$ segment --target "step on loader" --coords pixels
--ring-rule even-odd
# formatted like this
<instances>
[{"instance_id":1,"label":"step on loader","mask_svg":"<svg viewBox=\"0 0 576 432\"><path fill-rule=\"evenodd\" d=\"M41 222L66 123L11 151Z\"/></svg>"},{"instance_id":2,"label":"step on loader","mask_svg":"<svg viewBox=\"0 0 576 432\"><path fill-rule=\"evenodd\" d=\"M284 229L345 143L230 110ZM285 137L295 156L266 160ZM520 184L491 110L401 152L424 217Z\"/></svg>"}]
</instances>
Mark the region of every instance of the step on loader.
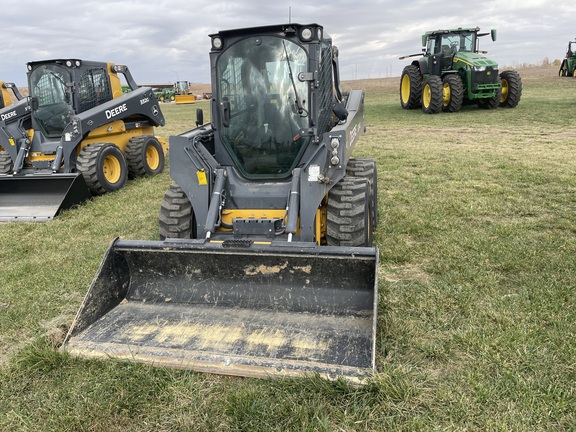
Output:
<instances>
[{"instance_id":1,"label":"step on loader","mask_svg":"<svg viewBox=\"0 0 576 432\"><path fill-rule=\"evenodd\" d=\"M62 210L80 203L92 196L117 190L123 187L128 178L160 173L164 169L167 144L154 136L154 127L163 126L165 121L152 90L146 87L139 88L126 66L107 63L70 59L32 62L27 64L29 97L0 110L0 221L49 221ZM120 75L124 77L131 91L123 92Z\"/></svg>"},{"instance_id":2,"label":"step on loader","mask_svg":"<svg viewBox=\"0 0 576 432\"><path fill-rule=\"evenodd\" d=\"M372 158L352 158L352 152L365 130L363 90L343 93L340 87L337 50L321 25L288 24L218 32L211 36L212 99L210 124L204 124L202 110L197 110L196 128L170 139L170 172L173 182L162 201L159 217L160 241L114 241L107 252L65 340L64 349L79 356L106 359L112 357L207 372L255 377L294 376L316 373L328 378L342 377L351 382L361 382L374 373L378 252L371 242L377 216L376 167Z\"/></svg>"}]
</instances>

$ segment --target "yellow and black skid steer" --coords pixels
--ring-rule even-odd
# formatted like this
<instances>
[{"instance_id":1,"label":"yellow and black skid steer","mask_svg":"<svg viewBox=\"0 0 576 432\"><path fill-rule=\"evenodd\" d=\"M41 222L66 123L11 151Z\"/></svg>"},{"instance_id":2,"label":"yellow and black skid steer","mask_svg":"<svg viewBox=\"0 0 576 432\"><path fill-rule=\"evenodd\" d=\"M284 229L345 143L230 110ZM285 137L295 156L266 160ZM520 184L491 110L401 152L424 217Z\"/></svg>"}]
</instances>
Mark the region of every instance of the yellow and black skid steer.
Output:
<instances>
[{"instance_id":1,"label":"yellow and black skid steer","mask_svg":"<svg viewBox=\"0 0 576 432\"><path fill-rule=\"evenodd\" d=\"M0 110L0 221L47 221L56 216L61 210L80 203L94 195L117 190L123 187L129 177L157 174L163 171L167 145L154 136L154 127L163 126L165 121L152 90L146 87L139 88L126 66L75 59L58 59L27 63L29 97ZM132 91L123 94L120 75L124 76Z\"/></svg>"},{"instance_id":2,"label":"yellow and black skid steer","mask_svg":"<svg viewBox=\"0 0 576 432\"><path fill-rule=\"evenodd\" d=\"M224 31L211 35L212 98L210 124L204 124L202 110L197 110L196 128L170 139L170 172L173 182L162 201L159 217L160 241L115 240L107 252L62 347L79 356L106 359L112 357L207 372L255 377L288 376L316 373L331 379L342 377L352 382L361 382L374 373L378 252L372 245L372 231L377 219L376 166L371 158L352 158L352 151L365 130L363 90L340 91L337 50L321 25L290 24Z\"/></svg>"}]
</instances>

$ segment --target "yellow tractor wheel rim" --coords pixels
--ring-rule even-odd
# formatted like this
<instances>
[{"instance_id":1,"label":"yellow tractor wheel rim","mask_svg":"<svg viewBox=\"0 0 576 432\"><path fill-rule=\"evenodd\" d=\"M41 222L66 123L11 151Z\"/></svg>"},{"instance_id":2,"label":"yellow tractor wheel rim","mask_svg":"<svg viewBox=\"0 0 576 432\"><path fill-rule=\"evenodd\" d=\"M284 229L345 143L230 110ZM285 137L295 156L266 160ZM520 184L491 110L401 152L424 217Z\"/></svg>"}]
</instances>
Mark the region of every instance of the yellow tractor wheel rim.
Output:
<instances>
[{"instance_id":1,"label":"yellow tractor wheel rim","mask_svg":"<svg viewBox=\"0 0 576 432\"><path fill-rule=\"evenodd\" d=\"M410 93L410 80L408 75L404 75L402 79L401 88L401 94L402 100L405 104L409 101Z\"/></svg>"},{"instance_id":2,"label":"yellow tractor wheel rim","mask_svg":"<svg viewBox=\"0 0 576 432\"><path fill-rule=\"evenodd\" d=\"M103 163L103 170L104 176L110 184L114 184L118 182L121 176L121 166L119 161L116 157L112 156L106 156Z\"/></svg>"},{"instance_id":3,"label":"yellow tractor wheel rim","mask_svg":"<svg viewBox=\"0 0 576 432\"><path fill-rule=\"evenodd\" d=\"M502 103L506 101L508 94L508 84L507 80L503 79L502 82L502 90L500 102Z\"/></svg>"},{"instance_id":4,"label":"yellow tractor wheel rim","mask_svg":"<svg viewBox=\"0 0 576 432\"><path fill-rule=\"evenodd\" d=\"M424 107L428 108L430 106L431 98L431 90L429 84L426 84L424 87L423 92L423 96L422 100Z\"/></svg>"},{"instance_id":5,"label":"yellow tractor wheel rim","mask_svg":"<svg viewBox=\"0 0 576 432\"><path fill-rule=\"evenodd\" d=\"M145 154L147 165L153 170L157 169L160 163L160 157L157 149L153 146L149 146L146 150L146 156Z\"/></svg>"},{"instance_id":6,"label":"yellow tractor wheel rim","mask_svg":"<svg viewBox=\"0 0 576 432\"><path fill-rule=\"evenodd\" d=\"M443 88L443 106L447 107L450 102L451 96L451 91L450 86L448 83L444 83Z\"/></svg>"}]
</instances>

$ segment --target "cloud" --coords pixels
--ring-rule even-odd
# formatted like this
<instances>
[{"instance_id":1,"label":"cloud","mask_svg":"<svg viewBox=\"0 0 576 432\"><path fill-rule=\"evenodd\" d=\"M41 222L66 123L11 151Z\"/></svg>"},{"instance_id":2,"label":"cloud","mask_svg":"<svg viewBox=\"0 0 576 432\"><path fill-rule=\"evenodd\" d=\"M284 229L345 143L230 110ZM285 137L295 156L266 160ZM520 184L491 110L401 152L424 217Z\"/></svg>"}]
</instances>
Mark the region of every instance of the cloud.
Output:
<instances>
[{"instance_id":1,"label":"cloud","mask_svg":"<svg viewBox=\"0 0 576 432\"><path fill-rule=\"evenodd\" d=\"M180 79L196 82L209 82L210 72L208 57L210 42L208 35L220 30L283 23L289 20L302 23L316 22L324 26L340 50L340 61L343 79L399 75L406 62L398 60L398 56L420 52L421 35L426 31L444 28L467 27L498 28L498 40L493 43L486 37L481 46L490 52L489 56L501 64L537 63L547 57L551 60L563 57L567 41L576 37L572 22L576 7L566 1L556 2L553 8L546 0L510 0L506 2L486 1L476 11L471 3L434 0L403 2L387 0L359 0L353 3L341 0L321 3L302 2L282 3L259 0L248 2L183 0L146 2L127 0L74 1L70 0L5 0L3 4L4 25L0 29L2 64L0 80L16 82L20 87L26 84L25 62L54 58L78 58L127 64L139 83L171 82Z\"/></svg>"}]
</instances>

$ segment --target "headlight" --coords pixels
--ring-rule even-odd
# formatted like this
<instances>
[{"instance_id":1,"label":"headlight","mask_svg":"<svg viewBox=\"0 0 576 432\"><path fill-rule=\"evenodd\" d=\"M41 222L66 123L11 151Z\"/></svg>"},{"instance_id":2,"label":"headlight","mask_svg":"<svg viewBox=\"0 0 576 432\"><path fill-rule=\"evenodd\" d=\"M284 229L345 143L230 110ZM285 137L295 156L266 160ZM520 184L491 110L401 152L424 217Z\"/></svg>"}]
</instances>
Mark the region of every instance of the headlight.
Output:
<instances>
[{"instance_id":1,"label":"headlight","mask_svg":"<svg viewBox=\"0 0 576 432\"><path fill-rule=\"evenodd\" d=\"M214 37L212 40L212 45L213 49L217 49L218 50L222 48L223 44L223 42L221 38L219 37Z\"/></svg>"},{"instance_id":2,"label":"headlight","mask_svg":"<svg viewBox=\"0 0 576 432\"><path fill-rule=\"evenodd\" d=\"M479 67L475 67L475 70L479 72L483 72L486 71L486 66L481 66Z\"/></svg>"},{"instance_id":3,"label":"headlight","mask_svg":"<svg viewBox=\"0 0 576 432\"><path fill-rule=\"evenodd\" d=\"M301 30L301 36L302 40L306 41L310 41L311 40L313 35L312 30L311 28L307 27L306 27Z\"/></svg>"}]
</instances>

